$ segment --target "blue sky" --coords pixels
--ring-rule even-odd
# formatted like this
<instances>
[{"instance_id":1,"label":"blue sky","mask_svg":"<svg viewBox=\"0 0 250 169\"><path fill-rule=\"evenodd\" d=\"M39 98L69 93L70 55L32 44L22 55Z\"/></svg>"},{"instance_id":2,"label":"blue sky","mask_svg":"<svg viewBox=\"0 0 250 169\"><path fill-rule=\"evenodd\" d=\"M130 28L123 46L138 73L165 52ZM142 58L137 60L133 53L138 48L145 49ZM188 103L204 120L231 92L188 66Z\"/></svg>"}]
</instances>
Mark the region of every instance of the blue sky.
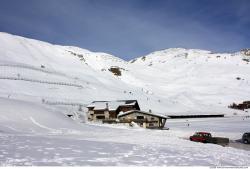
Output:
<instances>
[{"instance_id":1,"label":"blue sky","mask_svg":"<svg viewBox=\"0 0 250 169\"><path fill-rule=\"evenodd\" d=\"M176 47L195 48L210 50L216 52L228 52L237 51L243 48L250 47L250 0L21 0L0 0L0 31L45 41L56 44L69 45L78 46L93 51L97 51L109 53L127 60L144 55L157 50Z\"/></svg>"}]
</instances>

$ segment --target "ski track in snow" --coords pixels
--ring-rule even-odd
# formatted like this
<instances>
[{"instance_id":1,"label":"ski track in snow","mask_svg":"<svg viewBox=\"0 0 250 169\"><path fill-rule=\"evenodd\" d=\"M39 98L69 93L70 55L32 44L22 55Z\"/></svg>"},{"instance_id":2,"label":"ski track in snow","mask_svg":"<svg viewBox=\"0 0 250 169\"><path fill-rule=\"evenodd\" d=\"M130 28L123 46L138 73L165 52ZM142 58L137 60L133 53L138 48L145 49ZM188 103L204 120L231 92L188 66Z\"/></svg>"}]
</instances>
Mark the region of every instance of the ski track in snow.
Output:
<instances>
[{"instance_id":1,"label":"ski track in snow","mask_svg":"<svg viewBox=\"0 0 250 169\"><path fill-rule=\"evenodd\" d=\"M29 117L29 118L32 122L34 124L41 128L46 129L50 131L56 131L54 129L47 127L39 123L34 119L32 118L34 117Z\"/></svg>"}]
</instances>

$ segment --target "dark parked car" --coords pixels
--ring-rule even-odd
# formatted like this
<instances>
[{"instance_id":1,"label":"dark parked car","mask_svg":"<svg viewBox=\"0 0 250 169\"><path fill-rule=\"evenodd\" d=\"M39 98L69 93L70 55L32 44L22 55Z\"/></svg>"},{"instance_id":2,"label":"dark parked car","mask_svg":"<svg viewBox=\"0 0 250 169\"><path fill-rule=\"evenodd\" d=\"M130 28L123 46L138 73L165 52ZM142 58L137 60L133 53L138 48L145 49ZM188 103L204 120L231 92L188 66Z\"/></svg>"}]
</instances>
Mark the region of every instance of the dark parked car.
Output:
<instances>
[{"instance_id":1,"label":"dark parked car","mask_svg":"<svg viewBox=\"0 0 250 169\"><path fill-rule=\"evenodd\" d=\"M242 137L242 142L246 144L249 144L250 142L250 133L244 133Z\"/></svg>"}]
</instances>

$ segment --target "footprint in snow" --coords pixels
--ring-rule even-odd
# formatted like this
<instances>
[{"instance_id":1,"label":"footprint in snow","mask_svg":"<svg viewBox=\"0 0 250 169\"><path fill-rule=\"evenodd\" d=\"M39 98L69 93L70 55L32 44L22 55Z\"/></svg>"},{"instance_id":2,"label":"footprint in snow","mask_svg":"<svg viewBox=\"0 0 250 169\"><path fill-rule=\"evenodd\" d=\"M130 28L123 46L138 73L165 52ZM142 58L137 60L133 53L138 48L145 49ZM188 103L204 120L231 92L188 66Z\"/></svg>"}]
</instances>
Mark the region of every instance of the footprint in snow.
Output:
<instances>
[{"instance_id":1,"label":"footprint in snow","mask_svg":"<svg viewBox=\"0 0 250 169\"><path fill-rule=\"evenodd\" d=\"M44 149L48 150L54 150L56 148L52 148L49 147Z\"/></svg>"},{"instance_id":2,"label":"footprint in snow","mask_svg":"<svg viewBox=\"0 0 250 169\"><path fill-rule=\"evenodd\" d=\"M79 150L71 150L74 152L81 153L83 151Z\"/></svg>"}]
</instances>

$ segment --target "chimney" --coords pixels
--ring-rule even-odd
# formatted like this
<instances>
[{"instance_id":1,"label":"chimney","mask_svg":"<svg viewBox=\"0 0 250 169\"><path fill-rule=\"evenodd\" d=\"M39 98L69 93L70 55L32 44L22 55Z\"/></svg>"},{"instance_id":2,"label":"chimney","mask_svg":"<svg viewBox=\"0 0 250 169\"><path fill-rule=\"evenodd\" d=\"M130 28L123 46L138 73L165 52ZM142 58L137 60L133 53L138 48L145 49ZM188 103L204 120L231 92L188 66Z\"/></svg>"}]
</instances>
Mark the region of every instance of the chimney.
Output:
<instances>
[{"instance_id":1,"label":"chimney","mask_svg":"<svg viewBox=\"0 0 250 169\"><path fill-rule=\"evenodd\" d=\"M152 113L152 111L153 110L149 109L149 113Z\"/></svg>"},{"instance_id":2,"label":"chimney","mask_svg":"<svg viewBox=\"0 0 250 169\"><path fill-rule=\"evenodd\" d=\"M108 111L109 107L108 103L106 103L106 104L106 108Z\"/></svg>"}]
</instances>

